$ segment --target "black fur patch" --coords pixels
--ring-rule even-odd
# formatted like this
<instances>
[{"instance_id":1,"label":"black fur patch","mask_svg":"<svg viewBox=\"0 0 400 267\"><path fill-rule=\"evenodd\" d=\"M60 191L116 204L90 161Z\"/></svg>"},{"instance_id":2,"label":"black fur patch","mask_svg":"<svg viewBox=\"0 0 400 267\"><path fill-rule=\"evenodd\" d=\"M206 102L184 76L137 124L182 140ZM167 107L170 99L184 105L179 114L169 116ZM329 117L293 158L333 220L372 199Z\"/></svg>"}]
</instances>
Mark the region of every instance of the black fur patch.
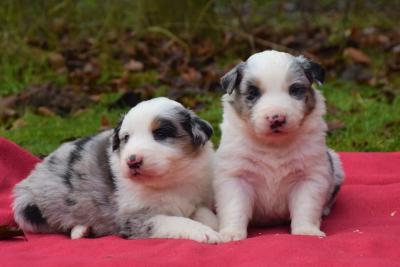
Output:
<instances>
[{"instance_id":1,"label":"black fur patch","mask_svg":"<svg viewBox=\"0 0 400 267\"><path fill-rule=\"evenodd\" d=\"M307 59L306 59L299 62L304 71L305 74L308 80L312 83L315 81L317 81L322 84L324 82L325 78L325 71L323 67L319 64Z\"/></svg>"},{"instance_id":2,"label":"black fur patch","mask_svg":"<svg viewBox=\"0 0 400 267\"><path fill-rule=\"evenodd\" d=\"M54 155L53 155L49 157L48 162L50 165L57 165L59 163L59 159Z\"/></svg>"},{"instance_id":3,"label":"black fur patch","mask_svg":"<svg viewBox=\"0 0 400 267\"><path fill-rule=\"evenodd\" d=\"M65 204L68 206L73 206L77 204L76 200L73 199L69 197L65 199Z\"/></svg>"},{"instance_id":4,"label":"black fur patch","mask_svg":"<svg viewBox=\"0 0 400 267\"><path fill-rule=\"evenodd\" d=\"M25 220L34 225L46 224L47 222L45 218L43 216L37 205L33 204L28 204L23 211L23 215L25 219Z\"/></svg>"},{"instance_id":5,"label":"black fur patch","mask_svg":"<svg viewBox=\"0 0 400 267\"><path fill-rule=\"evenodd\" d=\"M308 69L305 70L308 71L309 71L314 79L318 81L319 83L323 83L325 79L325 72L324 68L320 65L312 61L309 61L310 65Z\"/></svg>"},{"instance_id":6,"label":"black fur patch","mask_svg":"<svg viewBox=\"0 0 400 267\"><path fill-rule=\"evenodd\" d=\"M115 181L115 177L113 173L110 164L110 160L109 162L110 157L109 153L107 149L109 142L107 142L108 145L99 153L101 153L100 157L101 167L105 173L104 178L107 184L108 185L113 189L111 190L115 190L116 186Z\"/></svg>"},{"instance_id":7,"label":"black fur patch","mask_svg":"<svg viewBox=\"0 0 400 267\"><path fill-rule=\"evenodd\" d=\"M180 118L180 123L183 129L188 133L192 140L193 140L192 126L191 117L190 113L186 110L181 110L183 111L179 111L178 114L179 115L181 119Z\"/></svg>"},{"instance_id":8,"label":"black fur patch","mask_svg":"<svg viewBox=\"0 0 400 267\"><path fill-rule=\"evenodd\" d=\"M194 123L198 125L199 129L206 134L207 140L198 140L197 143L202 143L204 146L205 141L209 140L211 137L213 133L213 130L210 124L201 119L197 117L194 118Z\"/></svg>"},{"instance_id":9,"label":"black fur patch","mask_svg":"<svg viewBox=\"0 0 400 267\"><path fill-rule=\"evenodd\" d=\"M332 200L335 199L335 198L339 192L341 187L340 185L336 185L333 192L332 193L331 198Z\"/></svg>"},{"instance_id":10,"label":"black fur patch","mask_svg":"<svg viewBox=\"0 0 400 267\"><path fill-rule=\"evenodd\" d=\"M154 138L156 141L160 141L164 140L168 138L176 138L177 136L178 131L175 125L170 120L166 119L158 119L158 124L159 124L158 128L154 129L152 133Z\"/></svg>"},{"instance_id":11,"label":"black fur patch","mask_svg":"<svg viewBox=\"0 0 400 267\"><path fill-rule=\"evenodd\" d=\"M82 156L81 153L83 149L85 144L89 142L92 138L92 136L90 136L79 139L73 143L75 147L74 148L70 154L69 157L67 165L67 169L64 175L63 176L63 180L66 185L70 188L72 188L71 178L72 178L74 172L73 167L74 164L81 159Z\"/></svg>"},{"instance_id":12,"label":"black fur patch","mask_svg":"<svg viewBox=\"0 0 400 267\"><path fill-rule=\"evenodd\" d=\"M197 115L193 115L187 110L183 110L178 113L181 118L180 123L183 129L187 132L190 137L192 141L192 146L197 147L203 145L207 142L213 133L213 130L210 124L196 116Z\"/></svg>"},{"instance_id":13,"label":"black fur patch","mask_svg":"<svg viewBox=\"0 0 400 267\"><path fill-rule=\"evenodd\" d=\"M289 95L294 98L298 100L304 100L306 97L307 90L310 90L308 85L303 84L299 83L295 83L289 86Z\"/></svg>"},{"instance_id":14,"label":"black fur patch","mask_svg":"<svg viewBox=\"0 0 400 267\"><path fill-rule=\"evenodd\" d=\"M117 125L114 129L114 131L112 141L112 150L115 151L119 149L120 147L120 142L121 142L119 138L119 134L124 117L119 121L119 123Z\"/></svg>"},{"instance_id":15,"label":"black fur patch","mask_svg":"<svg viewBox=\"0 0 400 267\"><path fill-rule=\"evenodd\" d=\"M329 161L331 173L331 175L334 175L334 167L333 160L329 152L330 151L325 152L327 153L327 156Z\"/></svg>"}]
</instances>

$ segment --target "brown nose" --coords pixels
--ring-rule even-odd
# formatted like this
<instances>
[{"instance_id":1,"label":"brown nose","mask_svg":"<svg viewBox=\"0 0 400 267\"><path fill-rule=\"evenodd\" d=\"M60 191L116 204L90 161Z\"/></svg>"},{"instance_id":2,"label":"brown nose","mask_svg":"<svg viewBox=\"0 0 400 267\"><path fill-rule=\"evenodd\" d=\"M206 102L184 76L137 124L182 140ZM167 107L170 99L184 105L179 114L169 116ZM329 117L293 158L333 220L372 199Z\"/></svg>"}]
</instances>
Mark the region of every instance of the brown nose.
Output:
<instances>
[{"instance_id":1,"label":"brown nose","mask_svg":"<svg viewBox=\"0 0 400 267\"><path fill-rule=\"evenodd\" d=\"M138 155L133 154L128 157L127 164L130 169L139 169L143 164L143 157Z\"/></svg>"},{"instance_id":2,"label":"brown nose","mask_svg":"<svg viewBox=\"0 0 400 267\"><path fill-rule=\"evenodd\" d=\"M282 126L286 124L286 116L284 115L276 114L271 117L267 116L267 119L269 123L271 129L274 130L281 128Z\"/></svg>"}]
</instances>

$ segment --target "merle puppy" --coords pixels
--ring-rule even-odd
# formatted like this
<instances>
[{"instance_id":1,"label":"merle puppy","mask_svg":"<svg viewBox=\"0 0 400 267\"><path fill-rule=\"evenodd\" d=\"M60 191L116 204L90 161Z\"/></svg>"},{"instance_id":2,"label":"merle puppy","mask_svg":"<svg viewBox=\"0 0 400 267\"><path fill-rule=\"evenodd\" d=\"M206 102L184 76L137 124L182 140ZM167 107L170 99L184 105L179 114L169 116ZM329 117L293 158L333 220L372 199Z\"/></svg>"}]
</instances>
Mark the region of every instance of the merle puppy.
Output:
<instances>
[{"instance_id":1,"label":"merle puppy","mask_svg":"<svg viewBox=\"0 0 400 267\"><path fill-rule=\"evenodd\" d=\"M15 200L13 206L16 221L24 231L48 233L53 232L70 233L72 240L88 235L97 236L117 234L129 239L142 238L186 238L202 242L214 243L219 241L219 235L212 228L217 229L217 219L209 208L212 202L212 145L209 139L212 134L211 126L178 103L166 98L158 98L142 102L128 112L114 130L108 130L94 136L83 138L64 144L40 163L36 167L28 177L15 186L14 193Z\"/></svg>"}]
</instances>

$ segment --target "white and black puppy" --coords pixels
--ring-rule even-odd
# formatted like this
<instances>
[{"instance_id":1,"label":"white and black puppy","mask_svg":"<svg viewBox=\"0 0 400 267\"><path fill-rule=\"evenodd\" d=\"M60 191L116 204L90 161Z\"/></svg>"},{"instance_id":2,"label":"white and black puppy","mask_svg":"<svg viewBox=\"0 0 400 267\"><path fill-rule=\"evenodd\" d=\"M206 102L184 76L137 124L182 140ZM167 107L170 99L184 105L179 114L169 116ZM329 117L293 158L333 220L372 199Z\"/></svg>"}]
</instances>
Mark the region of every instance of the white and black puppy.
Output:
<instances>
[{"instance_id":1,"label":"white and black puppy","mask_svg":"<svg viewBox=\"0 0 400 267\"><path fill-rule=\"evenodd\" d=\"M212 172L213 150L209 139L212 134L212 126L178 103L166 98L157 98L142 102L128 112L116 128L91 137L84 138L64 144L40 163L36 167L26 179L17 184L14 190L15 201L13 205L16 221L23 230L33 232L59 232L70 233L73 240L87 235L98 236L118 234L126 238L183 238L212 243L219 242L219 234L211 228L217 229L217 219L210 209L212 204Z\"/></svg>"},{"instance_id":2,"label":"white and black puppy","mask_svg":"<svg viewBox=\"0 0 400 267\"><path fill-rule=\"evenodd\" d=\"M328 213L333 200L343 181L344 176L340 160L337 154L326 147L325 138L327 126L323 118L326 109L322 93L312 87L313 82L322 83L324 79L324 71L321 66L301 56L296 57L286 53L274 51L266 51L252 55L246 62L242 62L221 78L221 84L227 93L223 97L223 121L221 125L222 136L220 145L217 151L217 162L215 178L215 195L222 241L238 240L246 238L248 224L265 225L275 224L291 220L291 234L325 236L320 229L321 216Z\"/></svg>"}]
</instances>

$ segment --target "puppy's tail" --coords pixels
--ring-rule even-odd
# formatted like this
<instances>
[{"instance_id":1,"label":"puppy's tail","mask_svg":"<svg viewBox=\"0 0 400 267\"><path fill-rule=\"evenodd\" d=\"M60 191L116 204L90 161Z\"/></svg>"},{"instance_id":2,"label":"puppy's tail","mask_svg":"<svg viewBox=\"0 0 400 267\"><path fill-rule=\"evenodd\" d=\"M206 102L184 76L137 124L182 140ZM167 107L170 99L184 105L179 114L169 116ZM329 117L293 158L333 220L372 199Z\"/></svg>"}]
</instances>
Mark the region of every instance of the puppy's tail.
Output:
<instances>
[{"instance_id":1,"label":"puppy's tail","mask_svg":"<svg viewBox=\"0 0 400 267\"><path fill-rule=\"evenodd\" d=\"M20 228L27 232L49 232L49 227L46 220L38 206L35 202L32 192L25 185L24 187L23 182L15 187L13 192L14 194L14 200L13 204L14 218Z\"/></svg>"},{"instance_id":2,"label":"puppy's tail","mask_svg":"<svg viewBox=\"0 0 400 267\"><path fill-rule=\"evenodd\" d=\"M330 214L331 208L335 201L338 193L339 193L342 183L343 185L345 175L344 172L341 161L338 154L334 151L332 149L328 149L327 154L331 170L332 177L333 181L333 185L332 189L330 193L330 197L323 211L323 215L326 216Z\"/></svg>"}]
</instances>

